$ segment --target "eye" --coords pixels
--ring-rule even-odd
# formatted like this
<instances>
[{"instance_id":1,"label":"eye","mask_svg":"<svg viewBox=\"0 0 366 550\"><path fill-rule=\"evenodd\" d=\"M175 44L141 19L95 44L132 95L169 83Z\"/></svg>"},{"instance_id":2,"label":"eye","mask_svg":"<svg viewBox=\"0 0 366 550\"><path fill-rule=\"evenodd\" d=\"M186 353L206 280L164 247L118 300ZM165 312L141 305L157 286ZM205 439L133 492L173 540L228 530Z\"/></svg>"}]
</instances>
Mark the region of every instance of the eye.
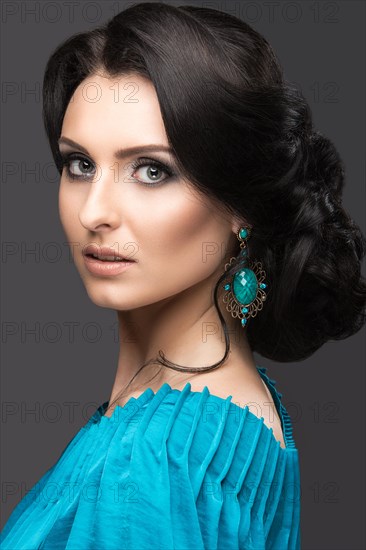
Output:
<instances>
[{"instance_id":1,"label":"eye","mask_svg":"<svg viewBox=\"0 0 366 550\"><path fill-rule=\"evenodd\" d=\"M145 176L149 181L143 181L139 180L143 185L150 186L157 186L161 183L167 180L175 175L172 169L160 162L153 159L145 158L140 158L131 163L131 167L134 171L133 175L140 170L135 169L139 168L143 174L145 170ZM169 176L164 179L160 180L162 171L164 172Z\"/></svg>"},{"instance_id":2,"label":"eye","mask_svg":"<svg viewBox=\"0 0 366 550\"><path fill-rule=\"evenodd\" d=\"M128 165L133 171L132 176L140 170L146 174L141 177L147 178L147 182L137 178L137 181L143 185L148 186L157 186L175 176L173 169L161 162L150 158L139 158ZM67 177L71 180L84 180L94 177L96 171L94 163L85 157L77 153L60 153L62 160L62 166L66 167L66 171ZM161 179L161 173L167 174L166 178Z\"/></svg>"},{"instance_id":3,"label":"eye","mask_svg":"<svg viewBox=\"0 0 366 550\"><path fill-rule=\"evenodd\" d=\"M95 167L93 170L93 163L85 157L81 156L77 154L69 154L65 155L61 154L62 159L62 163L66 168L67 176L71 179L83 179L92 177L95 173Z\"/></svg>"}]
</instances>

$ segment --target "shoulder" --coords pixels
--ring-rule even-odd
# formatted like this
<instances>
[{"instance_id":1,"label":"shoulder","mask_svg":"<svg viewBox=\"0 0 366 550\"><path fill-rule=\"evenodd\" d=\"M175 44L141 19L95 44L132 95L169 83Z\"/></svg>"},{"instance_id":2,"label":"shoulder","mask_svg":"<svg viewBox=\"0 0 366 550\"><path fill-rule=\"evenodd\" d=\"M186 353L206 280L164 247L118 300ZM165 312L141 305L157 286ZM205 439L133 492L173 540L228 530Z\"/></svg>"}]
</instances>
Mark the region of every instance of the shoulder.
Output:
<instances>
[{"instance_id":1,"label":"shoulder","mask_svg":"<svg viewBox=\"0 0 366 550\"><path fill-rule=\"evenodd\" d=\"M280 418L270 391L258 373L258 375L234 377L228 376L225 378L208 378L204 380L194 379L190 380L191 388L193 392L201 392L206 385L211 394L226 400L228 396L232 396L231 402L242 408L248 407L251 413L259 418L263 417L264 424L269 428L272 428L274 437L280 442L281 447L285 448L284 438Z\"/></svg>"}]
</instances>

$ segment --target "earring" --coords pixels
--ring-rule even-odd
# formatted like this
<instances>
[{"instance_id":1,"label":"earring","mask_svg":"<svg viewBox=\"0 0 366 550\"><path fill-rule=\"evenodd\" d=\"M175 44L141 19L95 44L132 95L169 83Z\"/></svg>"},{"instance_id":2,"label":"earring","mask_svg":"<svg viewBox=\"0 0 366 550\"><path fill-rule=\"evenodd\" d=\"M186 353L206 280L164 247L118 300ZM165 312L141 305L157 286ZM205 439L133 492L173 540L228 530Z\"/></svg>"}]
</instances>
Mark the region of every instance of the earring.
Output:
<instances>
[{"instance_id":1,"label":"earring","mask_svg":"<svg viewBox=\"0 0 366 550\"><path fill-rule=\"evenodd\" d=\"M226 310L231 313L232 317L241 319L241 324L244 329L249 318L257 316L257 312L263 308L263 303L266 299L266 294L263 290L268 286L263 282L267 274L262 268L261 262L257 261L251 261L247 255L247 241L250 237L251 229L242 227L236 234L240 244L241 251L240 255L246 259L247 263L247 267L242 268L234 274L230 283L223 284L223 287L226 292L223 297L223 301L226 305ZM230 267L239 261L236 257L232 257L229 262L225 264L225 271L228 271Z\"/></svg>"}]
</instances>

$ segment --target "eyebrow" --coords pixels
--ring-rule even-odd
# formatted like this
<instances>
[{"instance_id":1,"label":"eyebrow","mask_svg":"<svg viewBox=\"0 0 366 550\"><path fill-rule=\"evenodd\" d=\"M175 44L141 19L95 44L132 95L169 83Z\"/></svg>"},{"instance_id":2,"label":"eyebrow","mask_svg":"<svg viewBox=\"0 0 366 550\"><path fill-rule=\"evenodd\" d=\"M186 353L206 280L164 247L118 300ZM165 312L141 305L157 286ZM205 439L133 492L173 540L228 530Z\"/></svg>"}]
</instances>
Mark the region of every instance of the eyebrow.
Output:
<instances>
[{"instance_id":1,"label":"eyebrow","mask_svg":"<svg viewBox=\"0 0 366 550\"><path fill-rule=\"evenodd\" d=\"M166 146L157 144L150 144L148 145L142 145L118 150L114 153L114 157L118 160L144 152L163 151L170 153L172 153L172 149ZM58 145L64 144L68 145L72 147L77 148L84 153L90 156L88 150L76 142L66 137L62 136L58 141Z\"/></svg>"}]
</instances>

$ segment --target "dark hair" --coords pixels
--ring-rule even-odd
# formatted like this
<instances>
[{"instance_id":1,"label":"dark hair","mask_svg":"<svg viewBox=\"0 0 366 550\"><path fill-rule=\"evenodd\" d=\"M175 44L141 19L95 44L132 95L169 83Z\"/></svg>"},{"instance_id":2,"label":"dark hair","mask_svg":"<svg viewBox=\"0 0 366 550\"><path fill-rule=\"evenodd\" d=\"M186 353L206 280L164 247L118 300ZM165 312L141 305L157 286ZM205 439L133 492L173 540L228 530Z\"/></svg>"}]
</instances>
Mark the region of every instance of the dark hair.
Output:
<instances>
[{"instance_id":1,"label":"dark hair","mask_svg":"<svg viewBox=\"0 0 366 550\"><path fill-rule=\"evenodd\" d=\"M284 79L280 65L269 43L244 21L218 10L191 6L174 7L160 2L142 2L122 11L101 27L75 35L62 43L51 56L46 67L43 86L43 110L44 122L56 166L61 174L62 163L57 142L68 103L77 86L87 77L100 72L112 76L135 74L148 78L155 87L168 140L182 172L199 191L253 226L248 246L249 257L261 260L268 283L267 299L261 312L247 324L245 329L251 349L270 359L283 362L298 361L308 357L327 341L344 339L358 332L365 322L366 281L361 275L361 260L366 252L366 239L340 203L346 171L333 142L313 128L311 111L299 89ZM179 366L165 360L162 353L158 362L173 369L194 372L211 370L221 365L228 355L229 343L226 324L218 307L217 292L221 277L215 288L215 303L226 337L225 357L213 366L196 369ZM238 264L225 275L234 274Z\"/></svg>"}]
</instances>

